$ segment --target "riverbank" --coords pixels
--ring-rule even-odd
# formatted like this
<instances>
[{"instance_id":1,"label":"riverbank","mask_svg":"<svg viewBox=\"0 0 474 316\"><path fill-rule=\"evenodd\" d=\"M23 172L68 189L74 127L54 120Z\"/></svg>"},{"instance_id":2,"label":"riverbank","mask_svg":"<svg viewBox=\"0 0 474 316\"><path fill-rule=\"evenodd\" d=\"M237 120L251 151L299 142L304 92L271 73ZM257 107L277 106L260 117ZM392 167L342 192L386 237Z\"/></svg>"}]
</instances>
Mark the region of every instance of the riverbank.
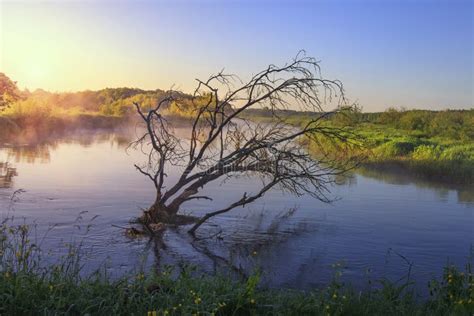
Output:
<instances>
[{"instance_id":1,"label":"riverbank","mask_svg":"<svg viewBox=\"0 0 474 316\"><path fill-rule=\"evenodd\" d=\"M144 275L140 273L132 277L126 277L116 280L111 280L99 273L88 278L81 279L67 272L67 268L63 267L47 273L39 274L20 272L3 272L0 277L0 313L7 315L41 314L92 315L471 315L474 311L472 277L448 267L442 281L433 280L430 288L433 294L427 301L422 301L405 286L383 283L380 289L361 292L353 291L348 287L335 281L325 289L306 292L287 290L266 290L258 287L258 274L242 281L233 281L229 277L217 276L195 276L185 271L175 278L165 272L158 275Z\"/></svg>"},{"instance_id":2,"label":"riverbank","mask_svg":"<svg viewBox=\"0 0 474 316\"><path fill-rule=\"evenodd\" d=\"M347 137L355 146L348 146L315 134L315 140L305 140L305 144L316 156L322 154L344 159L352 157L363 158L360 165L362 168L371 169L397 168L402 172L424 179L462 185L470 185L474 183L474 110L458 110L437 111L415 110L404 111L393 109L378 113L363 113L353 109L332 115L320 121L321 126L343 129L347 132ZM310 119L320 117L318 113L304 113L292 111L285 111L277 113L279 117L289 124L296 126L304 126ZM267 110L255 110L247 114L249 119L257 120L263 122L272 120L271 112Z\"/></svg>"},{"instance_id":3,"label":"riverbank","mask_svg":"<svg viewBox=\"0 0 474 316\"><path fill-rule=\"evenodd\" d=\"M474 142L466 140L457 140L446 137L428 137L424 135L414 135L405 130L383 129L369 125L361 125L351 129L351 133L357 137L356 141L359 145L340 152L338 144L325 143L324 148L325 153L344 154L342 158L353 157L361 158L359 167L363 169L388 170L395 170L423 179L457 185L470 185L474 183ZM320 143L314 142L305 142L309 149L317 156L321 151Z\"/></svg>"}]
</instances>

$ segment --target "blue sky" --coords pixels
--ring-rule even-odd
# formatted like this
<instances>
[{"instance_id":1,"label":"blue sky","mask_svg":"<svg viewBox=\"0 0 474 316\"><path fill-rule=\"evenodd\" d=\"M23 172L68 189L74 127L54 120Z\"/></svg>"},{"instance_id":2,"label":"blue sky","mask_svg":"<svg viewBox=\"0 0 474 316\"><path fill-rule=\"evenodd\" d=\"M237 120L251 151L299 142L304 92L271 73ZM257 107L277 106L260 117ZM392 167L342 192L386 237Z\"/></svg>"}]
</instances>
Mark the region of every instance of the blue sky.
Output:
<instances>
[{"instance_id":1,"label":"blue sky","mask_svg":"<svg viewBox=\"0 0 474 316\"><path fill-rule=\"evenodd\" d=\"M365 0L303 1L196 1L128 1L4 2L0 3L1 29L0 69L24 87L66 91L122 86L133 86L145 88L168 88L173 84L185 91L191 91L195 83L193 78L203 78L223 68L244 78L260 70L270 63L283 63L294 57L301 48L321 61L323 76L340 79L344 84L349 98L360 103L366 111L382 110L390 106L433 109L458 108L470 108L474 106L473 1L402 0L370 1Z\"/></svg>"}]
</instances>

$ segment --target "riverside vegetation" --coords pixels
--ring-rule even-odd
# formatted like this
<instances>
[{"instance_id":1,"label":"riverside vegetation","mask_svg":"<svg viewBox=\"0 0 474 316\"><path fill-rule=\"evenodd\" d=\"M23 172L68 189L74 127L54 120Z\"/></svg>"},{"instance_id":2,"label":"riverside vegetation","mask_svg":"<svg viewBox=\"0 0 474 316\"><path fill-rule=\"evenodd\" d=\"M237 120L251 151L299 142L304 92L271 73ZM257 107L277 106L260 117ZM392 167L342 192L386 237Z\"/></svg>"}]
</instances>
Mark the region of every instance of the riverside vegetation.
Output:
<instances>
[{"instance_id":1,"label":"riverside vegetation","mask_svg":"<svg viewBox=\"0 0 474 316\"><path fill-rule=\"evenodd\" d=\"M133 121L135 117L132 107L133 102L141 103L145 109L151 107L162 97L165 92L161 90L146 90L127 88L119 88L115 89L105 89L97 91L88 91L69 93L52 93L41 90L33 92L23 91L14 98L10 98L9 106L0 107L0 141L7 142L38 142L49 137L80 129L111 129L120 127ZM166 110L168 116L178 116L179 107L175 104Z\"/></svg>"},{"instance_id":2,"label":"riverside vegetation","mask_svg":"<svg viewBox=\"0 0 474 316\"><path fill-rule=\"evenodd\" d=\"M342 155L357 155L364 154L366 158L361 165L362 168L396 169L409 172L420 177L445 182L468 185L474 183L474 109L466 110L447 110L443 111L409 110L390 108L384 112L376 113L363 113L353 108L326 118L325 123L332 126L351 126L351 133L346 136L356 145L349 151L341 151L338 143L321 141L325 146L319 146L314 142L307 142L308 147L317 155L316 148L324 147L327 152L322 154L335 153ZM310 119L319 114L311 113L300 113L292 111L283 111L277 115L285 117L288 123L297 126L303 125ZM251 114L254 119L261 120L270 119L267 109L253 111Z\"/></svg>"}]
</instances>

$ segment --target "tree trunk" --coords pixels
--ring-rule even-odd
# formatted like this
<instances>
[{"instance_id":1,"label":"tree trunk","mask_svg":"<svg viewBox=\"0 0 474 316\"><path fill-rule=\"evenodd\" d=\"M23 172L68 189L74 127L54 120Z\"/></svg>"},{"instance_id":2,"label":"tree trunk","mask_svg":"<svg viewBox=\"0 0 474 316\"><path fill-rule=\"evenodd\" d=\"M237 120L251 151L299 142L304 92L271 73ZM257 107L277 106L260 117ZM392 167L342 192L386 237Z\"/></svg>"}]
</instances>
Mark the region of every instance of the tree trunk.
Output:
<instances>
[{"instance_id":1,"label":"tree trunk","mask_svg":"<svg viewBox=\"0 0 474 316\"><path fill-rule=\"evenodd\" d=\"M144 219L146 223L171 223L173 219L177 212L178 211L173 208L168 207L161 202L161 196L158 195L153 205L149 209L144 212Z\"/></svg>"}]
</instances>

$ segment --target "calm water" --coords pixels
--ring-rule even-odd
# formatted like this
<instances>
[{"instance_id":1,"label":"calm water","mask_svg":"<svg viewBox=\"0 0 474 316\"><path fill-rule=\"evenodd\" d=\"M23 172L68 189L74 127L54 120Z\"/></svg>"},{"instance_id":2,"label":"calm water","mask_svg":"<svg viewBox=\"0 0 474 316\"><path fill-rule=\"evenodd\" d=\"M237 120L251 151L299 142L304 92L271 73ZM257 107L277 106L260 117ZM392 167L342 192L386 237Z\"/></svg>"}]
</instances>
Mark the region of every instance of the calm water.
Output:
<instances>
[{"instance_id":1,"label":"calm water","mask_svg":"<svg viewBox=\"0 0 474 316\"><path fill-rule=\"evenodd\" d=\"M201 229L201 235L210 235L222 230L221 238L207 240L192 244L184 230L169 230L164 237L165 248L156 253L154 246L145 239L129 240L117 226L124 226L154 199L152 184L133 168L133 163L142 162L144 158L140 152L124 151L128 140L114 135L85 135L40 146L5 147L0 149L0 206L3 217L9 212L19 220L36 223L38 239L48 232L42 244L43 248L52 250L52 257L62 254L63 242L83 242L88 254L90 269L106 263L112 273L131 271L143 265L189 263L195 264L207 271L212 271L227 261L248 271L258 267L263 271L266 283L271 286L305 288L329 283L333 275L333 264L340 263L344 266L343 279L363 288L368 280L385 277L395 281L407 273L408 265L400 254L413 263L412 276L422 288L431 276L440 274L442 268L448 261L461 266L466 263L474 241L474 191L472 187L452 188L437 184L418 181L405 174L370 172L359 173L342 184L333 187L333 197L340 199L329 205L305 196L298 198L273 191L256 203L215 218ZM249 179L239 179L221 186L216 182L205 191L214 198L214 202L196 201L185 205L185 212L199 215L218 208L231 198L239 199L244 191L250 191L259 183ZM17 189L24 189L12 210L11 195ZM171 180L176 175L170 172Z\"/></svg>"}]
</instances>

